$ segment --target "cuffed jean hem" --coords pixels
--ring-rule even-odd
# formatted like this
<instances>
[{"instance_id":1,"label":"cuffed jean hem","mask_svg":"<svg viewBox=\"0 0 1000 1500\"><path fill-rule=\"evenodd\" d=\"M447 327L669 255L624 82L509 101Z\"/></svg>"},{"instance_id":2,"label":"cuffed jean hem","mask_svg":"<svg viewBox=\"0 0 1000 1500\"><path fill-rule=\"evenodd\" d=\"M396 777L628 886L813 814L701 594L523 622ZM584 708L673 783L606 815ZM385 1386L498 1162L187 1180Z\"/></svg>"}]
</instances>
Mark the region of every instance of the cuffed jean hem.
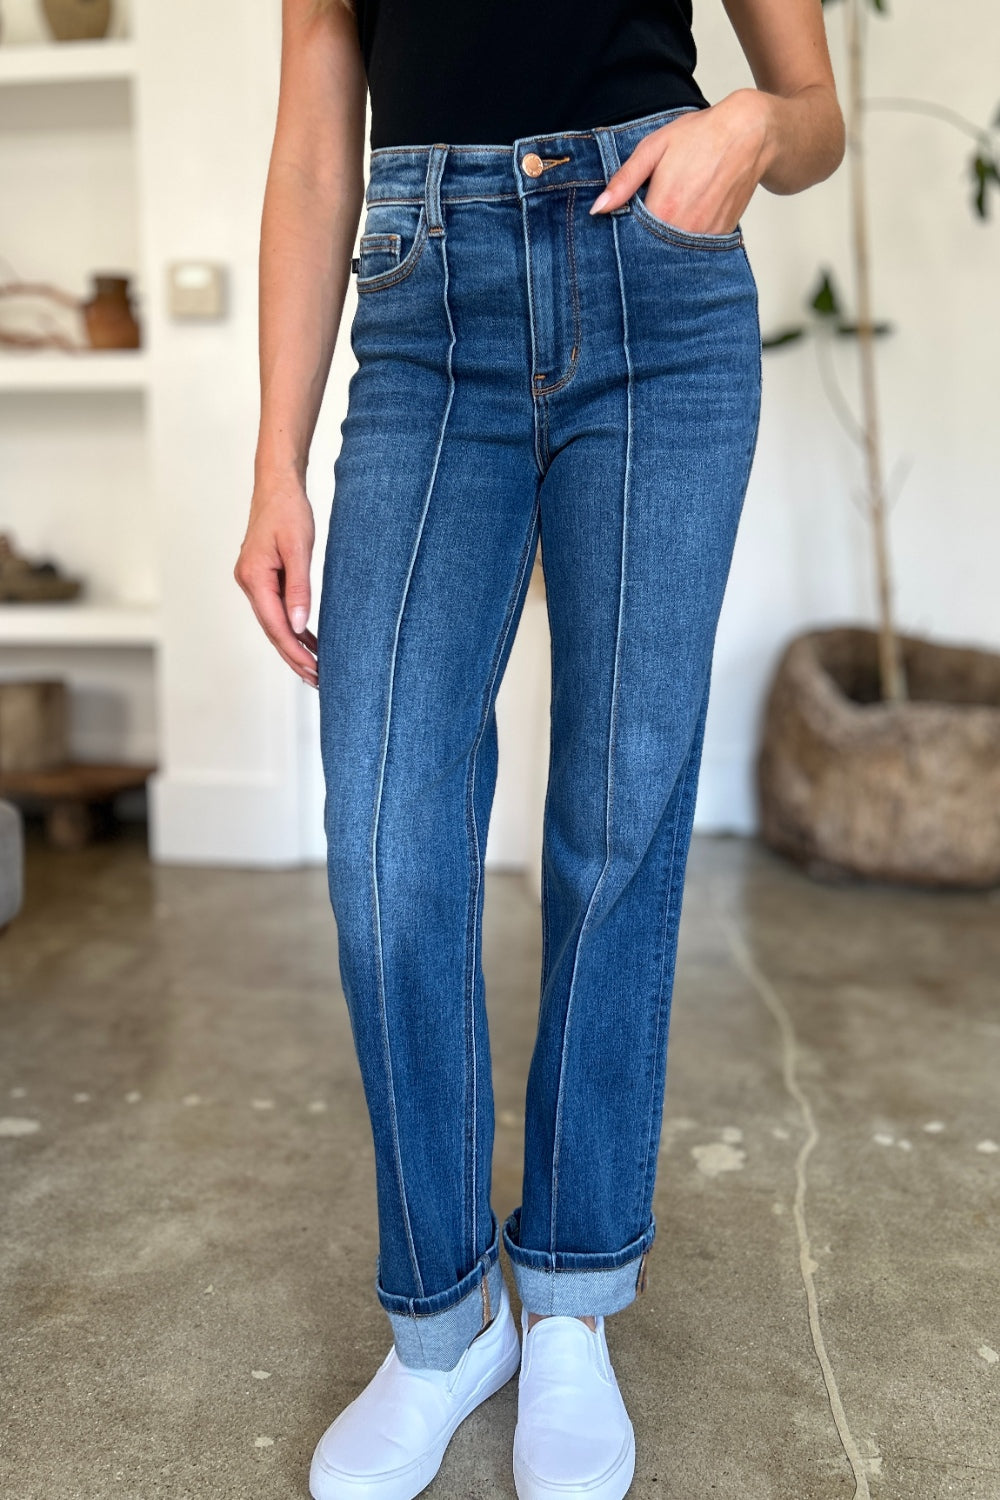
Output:
<instances>
[{"instance_id":1,"label":"cuffed jean hem","mask_svg":"<svg viewBox=\"0 0 1000 1500\"><path fill-rule=\"evenodd\" d=\"M621 1310L632 1302L645 1285L645 1262L656 1232L654 1218L642 1235L620 1250L609 1254L566 1252L545 1252L523 1248L519 1245L520 1209L515 1209L503 1225L502 1236L522 1304L529 1312L568 1316L607 1315Z\"/></svg>"},{"instance_id":2,"label":"cuffed jean hem","mask_svg":"<svg viewBox=\"0 0 1000 1500\"><path fill-rule=\"evenodd\" d=\"M453 1369L469 1345L499 1310L503 1283L499 1254L499 1227L495 1225L494 1240L472 1270L455 1285L429 1297L409 1298L389 1294L382 1289L378 1272L376 1278L376 1293L390 1320L396 1352L400 1360L409 1367L448 1370Z\"/></svg>"}]
</instances>

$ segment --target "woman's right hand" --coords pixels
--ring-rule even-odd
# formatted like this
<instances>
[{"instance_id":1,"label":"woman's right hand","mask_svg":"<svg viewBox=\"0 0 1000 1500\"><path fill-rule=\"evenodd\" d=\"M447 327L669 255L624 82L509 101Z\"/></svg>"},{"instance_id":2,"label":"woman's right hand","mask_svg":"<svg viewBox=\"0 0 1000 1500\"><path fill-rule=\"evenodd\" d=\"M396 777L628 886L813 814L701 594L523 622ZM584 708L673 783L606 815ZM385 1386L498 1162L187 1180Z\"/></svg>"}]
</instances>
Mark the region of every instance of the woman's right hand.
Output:
<instances>
[{"instance_id":1,"label":"woman's right hand","mask_svg":"<svg viewBox=\"0 0 1000 1500\"><path fill-rule=\"evenodd\" d=\"M318 688L317 639L306 627L310 606L310 564L315 536L314 516L301 479L296 474L276 480L256 480L248 525L234 570L234 577L250 601L259 623L283 659L304 681Z\"/></svg>"}]
</instances>

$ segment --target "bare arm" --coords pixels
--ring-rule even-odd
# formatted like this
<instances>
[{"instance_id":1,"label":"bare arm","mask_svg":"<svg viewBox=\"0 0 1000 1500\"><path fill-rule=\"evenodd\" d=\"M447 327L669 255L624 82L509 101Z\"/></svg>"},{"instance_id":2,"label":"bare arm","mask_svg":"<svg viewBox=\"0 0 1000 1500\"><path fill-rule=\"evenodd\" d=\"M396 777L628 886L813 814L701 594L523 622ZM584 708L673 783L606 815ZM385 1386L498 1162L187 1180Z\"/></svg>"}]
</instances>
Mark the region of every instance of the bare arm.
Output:
<instances>
[{"instance_id":1,"label":"bare arm","mask_svg":"<svg viewBox=\"0 0 1000 1500\"><path fill-rule=\"evenodd\" d=\"M844 120L837 100L820 0L724 0L725 8L742 47L759 91L765 132L763 186L774 193L796 193L831 175L844 157Z\"/></svg>"},{"instance_id":2,"label":"bare arm","mask_svg":"<svg viewBox=\"0 0 1000 1500\"><path fill-rule=\"evenodd\" d=\"M248 596L261 625L285 661L305 680L316 684L315 636L305 628L310 605L309 570L314 537L313 515L305 491L306 465L342 315L364 190L363 163L366 84L353 14L338 4L316 13L311 0L283 0L281 80L277 118L262 211L259 268L259 310L261 407L250 518L233 575Z\"/></svg>"},{"instance_id":3,"label":"bare arm","mask_svg":"<svg viewBox=\"0 0 1000 1500\"><path fill-rule=\"evenodd\" d=\"M596 200L598 213L621 205L649 177L646 202L652 213L693 232L726 233L735 227L759 183L774 193L795 193L831 175L844 155L844 122L837 99L820 0L724 0L726 10L748 61L757 87L736 90L708 109L684 114L645 137L609 181L607 193Z\"/></svg>"}]
</instances>

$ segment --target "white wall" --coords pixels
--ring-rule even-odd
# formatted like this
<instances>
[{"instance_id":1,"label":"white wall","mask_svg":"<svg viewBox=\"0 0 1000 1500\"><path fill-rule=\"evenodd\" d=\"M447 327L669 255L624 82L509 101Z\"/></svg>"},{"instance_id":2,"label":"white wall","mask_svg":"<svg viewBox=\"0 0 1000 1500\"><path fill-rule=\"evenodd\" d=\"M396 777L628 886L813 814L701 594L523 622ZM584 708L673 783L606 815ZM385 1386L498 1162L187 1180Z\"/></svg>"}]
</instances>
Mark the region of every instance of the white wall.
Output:
<instances>
[{"instance_id":1,"label":"white wall","mask_svg":"<svg viewBox=\"0 0 1000 1500\"><path fill-rule=\"evenodd\" d=\"M271 648L232 575L249 510L258 406L256 313L259 216L276 107L279 8L262 0L171 1L139 0L141 180L149 294L149 347L153 368L150 403L152 462L158 515L157 548L163 603L163 639L159 674L162 772L153 785L153 847L157 859L244 863L296 863L302 851L297 701L313 691L298 679ZM225 321L200 325L173 322L166 316L164 286L167 262L186 258L219 260L228 267L230 311Z\"/></svg>"},{"instance_id":2,"label":"white wall","mask_svg":"<svg viewBox=\"0 0 1000 1500\"><path fill-rule=\"evenodd\" d=\"M941 638L1000 647L1000 593L996 581L1000 534L996 433L1000 328L1000 212L985 225L971 214L965 170L971 142L943 123L917 115L880 111L869 116L871 213L874 239L876 314L897 326L879 350L888 469L910 463L891 520L901 626ZM822 389L814 348L794 346L765 353L764 400L759 446L720 628L698 815L700 827L749 829L753 826L752 763L763 694L782 645L794 631L819 623L873 619L874 599L866 527L856 502L861 472L855 449L838 425ZM911 0L870 21L869 95L915 97L952 106L979 123L991 120L1000 102L1000 10L994 0L969 0L944 12L935 0ZM759 286L764 330L802 321L802 301L822 263L831 265L852 307L846 164L833 178L802 195L780 198L760 190L745 215L747 246ZM750 79L719 0L696 4L701 84L711 101ZM843 6L830 5L826 12L834 63L843 79ZM856 403L853 341L833 350L844 387Z\"/></svg>"}]
</instances>

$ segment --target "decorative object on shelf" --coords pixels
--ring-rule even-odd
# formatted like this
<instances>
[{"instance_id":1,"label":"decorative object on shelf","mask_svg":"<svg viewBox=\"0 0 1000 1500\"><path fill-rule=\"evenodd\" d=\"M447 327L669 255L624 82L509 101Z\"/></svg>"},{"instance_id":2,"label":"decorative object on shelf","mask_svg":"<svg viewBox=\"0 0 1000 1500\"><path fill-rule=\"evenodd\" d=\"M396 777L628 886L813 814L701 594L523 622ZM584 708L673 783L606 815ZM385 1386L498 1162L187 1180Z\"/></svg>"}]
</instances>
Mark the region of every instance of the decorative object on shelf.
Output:
<instances>
[{"instance_id":1,"label":"decorative object on shelf","mask_svg":"<svg viewBox=\"0 0 1000 1500\"><path fill-rule=\"evenodd\" d=\"M0 682L0 772L18 773L45 770L64 764L68 757L68 696L66 684L60 679L16 680Z\"/></svg>"},{"instance_id":2,"label":"decorative object on shelf","mask_svg":"<svg viewBox=\"0 0 1000 1500\"><path fill-rule=\"evenodd\" d=\"M47 558L35 563L16 550L11 532L0 533L0 603L30 602L34 603L75 598L83 590L83 580L69 577L61 573L57 565Z\"/></svg>"},{"instance_id":3,"label":"decorative object on shelf","mask_svg":"<svg viewBox=\"0 0 1000 1500\"><path fill-rule=\"evenodd\" d=\"M111 0L41 0L46 20L53 36L58 41L77 41L103 38L107 35L111 18Z\"/></svg>"},{"instance_id":4,"label":"decorative object on shelf","mask_svg":"<svg viewBox=\"0 0 1000 1500\"><path fill-rule=\"evenodd\" d=\"M129 296L129 276L95 272L92 297L81 306L91 349L136 349L140 343L140 330Z\"/></svg>"},{"instance_id":5,"label":"decorative object on shelf","mask_svg":"<svg viewBox=\"0 0 1000 1500\"><path fill-rule=\"evenodd\" d=\"M0 284L0 299L24 300L43 304L27 314L36 327L0 326L0 347L15 349L58 349L71 353L99 350L138 349L141 344L141 331L132 303L129 276L118 272L94 272L92 276L92 291L89 299L83 300L51 284L15 280ZM47 305L73 313L78 329L81 325L86 338L75 337L53 325Z\"/></svg>"},{"instance_id":6,"label":"decorative object on shelf","mask_svg":"<svg viewBox=\"0 0 1000 1500\"><path fill-rule=\"evenodd\" d=\"M32 772L0 772L0 795L44 809L47 840L52 847L67 850L79 849L97 838L110 834L115 829L114 802L120 793L144 787L149 776L159 768L154 764L119 764L67 762L61 766Z\"/></svg>"},{"instance_id":7,"label":"decorative object on shelf","mask_svg":"<svg viewBox=\"0 0 1000 1500\"><path fill-rule=\"evenodd\" d=\"M0 284L0 299L41 303L42 306L29 310L29 316L37 326L33 328L0 327L0 347L19 349L61 349L72 353L88 346L52 325L50 306L78 315L73 321L78 324L81 311L80 299L54 285L16 280Z\"/></svg>"},{"instance_id":8,"label":"decorative object on shelf","mask_svg":"<svg viewBox=\"0 0 1000 1500\"><path fill-rule=\"evenodd\" d=\"M882 698L877 631L847 627L814 631L793 640L782 657L769 694L757 775L764 841L821 878L861 877L910 885L985 888L1000 884L1000 653L940 644L910 636L899 636L909 698L898 703Z\"/></svg>"}]
</instances>

